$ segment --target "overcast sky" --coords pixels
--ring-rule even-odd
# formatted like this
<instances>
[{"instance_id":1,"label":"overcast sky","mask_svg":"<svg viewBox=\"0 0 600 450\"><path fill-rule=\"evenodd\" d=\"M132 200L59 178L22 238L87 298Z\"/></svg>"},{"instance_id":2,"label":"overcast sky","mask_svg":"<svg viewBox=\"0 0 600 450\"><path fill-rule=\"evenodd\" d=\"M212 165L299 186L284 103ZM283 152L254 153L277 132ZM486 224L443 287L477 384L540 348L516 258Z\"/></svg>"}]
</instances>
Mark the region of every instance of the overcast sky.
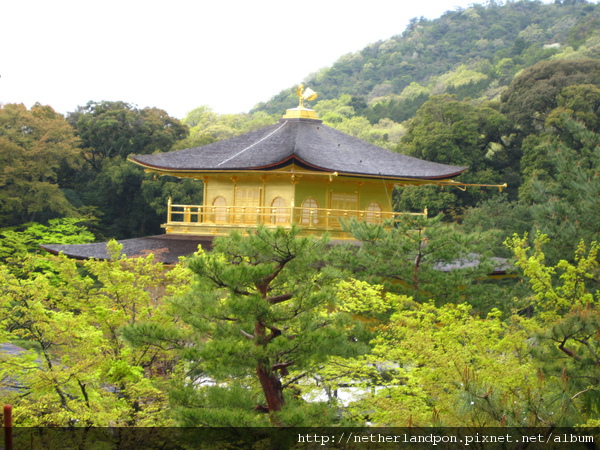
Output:
<instances>
[{"instance_id":1,"label":"overcast sky","mask_svg":"<svg viewBox=\"0 0 600 450\"><path fill-rule=\"evenodd\" d=\"M219 113L247 112L255 105L300 82L309 74L333 63L344 54L357 51L369 44L401 33L413 17L437 18L446 11L466 7L474 2L466 0L371 0L367 1L327 0L294 2L287 0L228 1L224 0L119 0L3 0L0 18L0 103L24 103L28 108L36 102L48 104L61 113L72 111L91 100L124 101L141 107L156 106L179 118L198 106L207 105Z\"/></svg>"}]
</instances>

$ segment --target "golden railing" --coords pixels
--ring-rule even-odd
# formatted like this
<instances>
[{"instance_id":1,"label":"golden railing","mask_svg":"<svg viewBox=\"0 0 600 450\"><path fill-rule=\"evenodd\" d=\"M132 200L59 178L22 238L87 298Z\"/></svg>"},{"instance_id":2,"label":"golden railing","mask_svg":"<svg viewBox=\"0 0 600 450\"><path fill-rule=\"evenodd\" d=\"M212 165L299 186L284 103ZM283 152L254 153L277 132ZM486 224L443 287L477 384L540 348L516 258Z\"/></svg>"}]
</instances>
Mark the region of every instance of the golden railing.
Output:
<instances>
[{"instance_id":1,"label":"golden railing","mask_svg":"<svg viewBox=\"0 0 600 450\"><path fill-rule=\"evenodd\" d=\"M261 224L268 226L288 226L296 224L304 228L326 230L341 230L340 220L353 218L371 223L397 222L408 216L420 216L427 217L427 208L421 213L406 213L359 210L351 210L297 207L262 207L179 205L169 202L168 207L166 226L196 226L200 227L209 226L240 227L255 226Z\"/></svg>"}]
</instances>

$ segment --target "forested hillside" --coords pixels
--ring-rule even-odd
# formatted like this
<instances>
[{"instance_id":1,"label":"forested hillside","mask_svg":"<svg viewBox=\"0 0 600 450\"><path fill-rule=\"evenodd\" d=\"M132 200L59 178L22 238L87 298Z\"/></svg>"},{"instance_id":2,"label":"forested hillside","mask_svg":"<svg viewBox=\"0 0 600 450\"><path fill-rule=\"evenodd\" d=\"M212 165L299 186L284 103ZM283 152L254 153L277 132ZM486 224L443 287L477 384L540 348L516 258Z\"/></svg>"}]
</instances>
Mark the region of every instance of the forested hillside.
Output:
<instances>
[{"instance_id":1,"label":"forested hillside","mask_svg":"<svg viewBox=\"0 0 600 450\"><path fill-rule=\"evenodd\" d=\"M507 183L504 198L522 205L532 205L536 181L547 177L547 168L542 168L540 159L548 150L548 141L560 141L566 114L585 122L589 130L598 131L598 89L600 85L600 5L583 1L568 1L545 4L534 0L502 3L492 2L446 13L436 20L413 19L404 33L370 45L361 51L343 56L333 65L307 77L304 82L321 94L313 106L327 124L381 146L432 161L470 166L470 170L460 178L462 182L490 184ZM473 189L452 192L426 187L415 189L397 189L394 203L398 210L420 211L427 206L434 214L443 211L455 220L461 220L468 209L497 196L494 192ZM257 106L255 110L279 114L296 103L291 88Z\"/></svg>"},{"instance_id":2,"label":"forested hillside","mask_svg":"<svg viewBox=\"0 0 600 450\"><path fill-rule=\"evenodd\" d=\"M503 88L509 85L516 74L539 61L552 58L598 57L600 50L600 39L597 32L600 25L600 5L574 0L544 4L538 1L499 2L491 1L484 5L476 4L464 10L449 11L438 19L431 20L414 18L406 30L386 40L373 43L359 52L345 55L331 66L307 77L304 81L320 94L319 100L339 99L344 94L350 95L355 114L365 116L373 124L386 117L398 123L410 119L430 95L455 94L459 100L469 98L478 101L497 99ZM293 91L286 90L254 109L280 114L287 108L295 106Z\"/></svg>"},{"instance_id":3,"label":"forested hillside","mask_svg":"<svg viewBox=\"0 0 600 450\"><path fill-rule=\"evenodd\" d=\"M116 242L109 243L110 261L76 261L40 253L39 243L77 243L160 234L168 197L185 204L202 203L202 184L186 179L153 176L126 160L127 156L200 146L272 124L298 102L292 87L246 114L220 115L201 105L179 121L160 108L139 108L123 102L91 101L65 117L44 105L0 104L0 401L15 405L15 424L29 426L182 426L235 427L352 426L519 427L596 426L600 425L600 246L600 4L577 0L558 0L551 5L535 1L496 2L448 12L436 20L414 19L403 33L346 56L303 81L320 95L312 104L325 124L392 150L436 162L470 167L458 180L473 185L464 189L433 186L396 187L392 201L396 211L429 211L429 218L410 217L393 227L347 221L346 227L362 245L329 245L327 238L299 237L299 229L258 229L253 233L218 238L211 252L200 252L168 269L150 256L126 259ZM504 190L480 186L508 183Z\"/></svg>"}]
</instances>

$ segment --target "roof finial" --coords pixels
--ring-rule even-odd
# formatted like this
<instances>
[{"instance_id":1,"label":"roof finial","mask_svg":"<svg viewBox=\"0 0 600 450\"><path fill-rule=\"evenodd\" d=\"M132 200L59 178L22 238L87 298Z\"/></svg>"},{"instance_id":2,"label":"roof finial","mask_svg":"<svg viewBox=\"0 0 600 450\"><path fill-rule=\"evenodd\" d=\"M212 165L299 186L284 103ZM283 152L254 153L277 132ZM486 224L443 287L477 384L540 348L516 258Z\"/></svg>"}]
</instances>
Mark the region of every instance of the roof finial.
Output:
<instances>
[{"instance_id":1,"label":"roof finial","mask_svg":"<svg viewBox=\"0 0 600 450\"><path fill-rule=\"evenodd\" d=\"M311 101L317 98L318 94L311 89L306 87L302 84L295 87L296 94L299 99L299 103L298 108L288 109L283 117L285 119L295 118L319 120L314 110L304 107L304 101Z\"/></svg>"},{"instance_id":2,"label":"roof finial","mask_svg":"<svg viewBox=\"0 0 600 450\"><path fill-rule=\"evenodd\" d=\"M317 98L318 94L311 89L307 87L306 89L303 84L300 84L300 85L296 87L296 94L298 95L299 99L299 104L298 108L304 109L304 100L311 101Z\"/></svg>"}]
</instances>

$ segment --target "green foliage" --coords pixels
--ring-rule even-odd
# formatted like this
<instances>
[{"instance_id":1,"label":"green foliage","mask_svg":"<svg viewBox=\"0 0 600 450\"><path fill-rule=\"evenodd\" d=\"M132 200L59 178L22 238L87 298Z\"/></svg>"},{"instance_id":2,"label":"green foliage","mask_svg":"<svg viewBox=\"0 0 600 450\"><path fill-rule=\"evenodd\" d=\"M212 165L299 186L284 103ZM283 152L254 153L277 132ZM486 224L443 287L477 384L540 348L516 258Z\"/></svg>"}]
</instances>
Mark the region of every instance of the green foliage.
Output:
<instances>
[{"instance_id":1,"label":"green foliage","mask_svg":"<svg viewBox=\"0 0 600 450\"><path fill-rule=\"evenodd\" d=\"M339 99L325 100L318 102L315 107L315 109L322 121L332 124L339 123L356 115L355 109L351 105L352 100L351 95L341 95Z\"/></svg>"},{"instance_id":2,"label":"green foliage","mask_svg":"<svg viewBox=\"0 0 600 450\"><path fill-rule=\"evenodd\" d=\"M84 158L97 173L102 169L102 160L119 156L124 159L130 154L144 154L170 150L174 143L186 137L188 133L188 129L176 119L171 117L164 111L157 108L145 108L140 110L124 102L111 102L107 101L97 102L89 101L86 106L80 107L75 112L68 114L68 120L81 140L81 146L85 149Z\"/></svg>"},{"instance_id":3,"label":"green foliage","mask_svg":"<svg viewBox=\"0 0 600 450\"><path fill-rule=\"evenodd\" d=\"M327 406L310 405L300 399L301 380L334 355L349 356L366 349L364 343L356 342L357 332L348 314L336 309L335 286L337 282L337 271L319 266L319 260L325 253L326 241L298 237L298 228L290 230L260 228L246 237L237 234L215 240L213 253L199 253L189 261L189 267L197 276L189 294L173 301L174 312L191 330L190 341L182 355L188 362L188 368L179 390L174 396L179 421L187 425L228 426L240 419L242 424L308 425L331 423L333 415L313 417L314 408L321 410ZM235 391L219 394L221 387L200 387L201 378L209 376L213 382ZM248 392L232 405L223 405L221 399L241 390ZM245 412L237 405L240 401L253 408L244 407Z\"/></svg>"},{"instance_id":4,"label":"green foliage","mask_svg":"<svg viewBox=\"0 0 600 450\"><path fill-rule=\"evenodd\" d=\"M39 244L81 244L95 241L95 236L89 231L85 225L79 225L86 222L84 219L66 218L63 219L51 219L47 225L36 223L30 223L22 226L22 231L18 231L19 229L12 228L0 229L0 261L5 261L9 258L20 256L24 256L28 253L34 253L40 251Z\"/></svg>"},{"instance_id":5,"label":"green foliage","mask_svg":"<svg viewBox=\"0 0 600 450\"><path fill-rule=\"evenodd\" d=\"M338 245L333 248L330 260L331 264L349 271L354 277L368 281L373 284L383 284L389 291L410 296L421 303L432 299L438 305L466 301L474 305L479 309L487 310L491 304L497 304L502 295L484 280L488 274L492 272L494 264L487 256L492 232L483 233L479 232L465 233L459 232L454 226L443 223L441 216L429 219L407 216L399 224L390 227L353 221L346 224L347 228L362 245L358 247L351 245Z\"/></svg>"},{"instance_id":6,"label":"green foliage","mask_svg":"<svg viewBox=\"0 0 600 450\"><path fill-rule=\"evenodd\" d=\"M453 70L435 79L434 84L433 92L445 92L456 95L458 99L478 97L482 90L490 85L489 76L474 69L466 65L462 65Z\"/></svg>"},{"instance_id":7,"label":"green foliage","mask_svg":"<svg viewBox=\"0 0 600 450\"><path fill-rule=\"evenodd\" d=\"M88 183L86 190L81 196L86 203L96 205L101 213L101 227L104 234L117 239L145 236L162 233L160 226L165 221L168 198L172 198L174 203L197 204L202 204L202 198L203 186L198 180L178 179L168 176L157 177L156 175L144 173L142 168L118 157L104 161L100 171L93 180Z\"/></svg>"},{"instance_id":8,"label":"green foliage","mask_svg":"<svg viewBox=\"0 0 600 450\"><path fill-rule=\"evenodd\" d=\"M41 256L31 254L18 277L0 265L0 342L11 342L22 348L16 354L0 353L0 400L14 405L16 424L30 426L208 426L245 427L361 424L365 419L378 426L560 426L597 423L600 418L598 358L600 342L598 244L578 244L573 263L565 260L548 266L544 251L549 239L538 235L532 247L516 235L507 241L532 292L509 305L481 279L486 267L440 271L442 261L449 261L483 237L478 233L461 235L438 219L415 219L410 226L386 229L368 224L348 225L363 242L359 248L336 247L328 258L327 241L297 237L297 231L259 229L246 236L234 235L216 240L214 253L199 252L187 265L179 264L167 270L150 256L128 259L114 241L109 244L110 261L85 261L83 272L74 261L61 257L44 258L52 272L26 271L40 265ZM416 297L391 293L372 281L405 275L407 279L387 287ZM345 277L332 263L351 269L364 280ZM344 407L336 390L355 393ZM474 306L485 303L486 296L495 297L495 308ZM511 314L529 305L529 317Z\"/></svg>"},{"instance_id":9,"label":"green foliage","mask_svg":"<svg viewBox=\"0 0 600 450\"><path fill-rule=\"evenodd\" d=\"M190 134L188 138L180 142L177 146L178 149L188 148L200 146L246 133L271 124L278 120L281 116L270 116L263 112L258 112L250 114L232 114L220 115L214 112L207 106L201 106L189 112L182 122L190 128Z\"/></svg>"},{"instance_id":10,"label":"green foliage","mask_svg":"<svg viewBox=\"0 0 600 450\"><path fill-rule=\"evenodd\" d=\"M597 422L600 412L600 374L597 363L600 350L600 324L598 313L600 297L597 287L600 274L598 259L599 246L596 241L587 246L581 241L576 249L573 263L562 259L555 265L547 265L544 247L550 242L546 235L537 234L532 247L527 245L527 237L515 236L506 242L516 255L516 263L530 283L533 293L529 300L536 314L530 322L524 325L532 337L532 351L537 360L542 362L540 375L549 383L553 382L561 387L555 398L562 414L553 422L570 426L576 423Z\"/></svg>"},{"instance_id":11,"label":"green foliage","mask_svg":"<svg viewBox=\"0 0 600 450\"><path fill-rule=\"evenodd\" d=\"M86 202L97 206L102 213L101 221L103 229L107 236L119 239L135 236L142 236L152 234L157 234L160 230L159 225L164 218L157 215L146 203L142 193L142 183L152 177L144 173L143 168L117 157L103 161L101 170L92 182L88 184L88 191L83 194Z\"/></svg>"},{"instance_id":12,"label":"green foliage","mask_svg":"<svg viewBox=\"0 0 600 450\"><path fill-rule=\"evenodd\" d=\"M597 36L594 26L598 19L598 5L591 3L547 4L537 1L502 2L474 4L467 8L448 11L436 19L414 18L405 30L399 29L396 36L369 45L360 51L342 56L331 66L309 76L303 82L319 92L320 101L336 100L344 95L374 103L362 111L356 110L357 114L366 116L372 124L385 117L400 123L410 117L428 97L397 99L404 89L413 83L430 87L432 94L457 94L460 99L468 98L490 100L496 97L520 70L565 50L567 45L579 45L578 51L595 46L592 42ZM268 101L260 104L253 110L279 114L297 105L295 97L286 89ZM546 44L560 44L557 46L545 47ZM439 80L438 90L432 90ZM595 52L587 57L598 57Z\"/></svg>"},{"instance_id":13,"label":"green foliage","mask_svg":"<svg viewBox=\"0 0 600 450\"><path fill-rule=\"evenodd\" d=\"M391 95L374 99L369 106L368 110L364 111L364 115L372 124L387 118L399 123L403 122L414 116L417 111L429 98L429 93L427 89L420 86L417 83L413 82L403 90L401 94L397 96ZM413 88L415 85L421 88L416 94Z\"/></svg>"},{"instance_id":14,"label":"green foliage","mask_svg":"<svg viewBox=\"0 0 600 450\"><path fill-rule=\"evenodd\" d=\"M362 390L347 407L348 414L360 417L365 415L374 426L569 426L597 423L600 412L598 390L599 377L597 361L599 348L598 293L598 245L593 243L587 248L582 242L576 251L574 264L564 260L553 266L546 265L543 249L548 240L545 236L538 236L532 249L526 245L527 239L516 236L506 242L516 256L516 263L531 287L530 304L534 313L529 318L518 315L504 318L498 310L492 310L485 316L475 315L467 303L436 306L432 302L416 303L405 297L386 304L394 309L389 321L376 324L373 352L352 360L336 361L323 372L335 389L351 380L355 389ZM375 305L381 305L381 293L376 289L362 289L363 294L371 297Z\"/></svg>"},{"instance_id":15,"label":"green foliage","mask_svg":"<svg viewBox=\"0 0 600 450\"><path fill-rule=\"evenodd\" d=\"M527 236L522 237L515 236L507 240L507 244L515 254L517 260L516 265L522 269L524 274L530 281L531 286L535 294L533 298L535 307L539 310L540 316L543 320L553 321L573 311L584 310L590 307L595 307L600 300L599 292L595 288L594 283L600 271L597 259L599 247L597 243L593 242L588 250L582 240L579 244L574 255L575 265L563 259L554 266L547 266L545 261L546 257L542 247L549 242L548 236L539 233L536 235L533 249L527 246ZM557 277L557 272L562 273Z\"/></svg>"},{"instance_id":16,"label":"green foliage","mask_svg":"<svg viewBox=\"0 0 600 450\"><path fill-rule=\"evenodd\" d=\"M584 123L588 129L596 132L600 132L600 88L592 84L585 84L581 85L572 85L564 88L557 98L558 103L558 107L549 114L545 124L559 132L563 138L567 138L568 134L560 133L564 129L562 116L565 114L580 122Z\"/></svg>"},{"instance_id":17,"label":"green foliage","mask_svg":"<svg viewBox=\"0 0 600 450\"><path fill-rule=\"evenodd\" d=\"M590 84L600 87L600 61L589 59L543 61L523 71L502 95L503 107L502 111L506 113L510 120L518 126L523 136L533 133L543 127L549 113L558 106L559 96L563 88L571 85Z\"/></svg>"},{"instance_id":18,"label":"green foliage","mask_svg":"<svg viewBox=\"0 0 600 450\"><path fill-rule=\"evenodd\" d=\"M74 216L77 212L61 191L59 185L59 173L62 167L77 167L80 162L80 151L77 146L78 142L71 128L64 118L50 107L36 104L29 111L24 105L8 104L0 106L0 226L10 226L37 220L44 220L66 215Z\"/></svg>"},{"instance_id":19,"label":"green foliage","mask_svg":"<svg viewBox=\"0 0 600 450\"><path fill-rule=\"evenodd\" d=\"M412 156L436 162L461 166L469 166L474 172L483 169L486 165L487 147L492 143L502 144L502 137L507 125L506 118L497 111L489 107L477 107L465 102L458 101L454 97L445 95L432 97L420 108L415 117L411 120L406 134L403 138L399 150Z\"/></svg>"},{"instance_id":20,"label":"green foliage","mask_svg":"<svg viewBox=\"0 0 600 450\"><path fill-rule=\"evenodd\" d=\"M580 22L569 30L569 35L568 44L576 50L588 40L593 36L598 35L598 31L600 28L600 20L596 17L588 17L590 18L585 18L579 21Z\"/></svg>"},{"instance_id":21,"label":"green foliage","mask_svg":"<svg viewBox=\"0 0 600 450\"><path fill-rule=\"evenodd\" d=\"M469 305L463 304L449 304L438 308L430 303L420 304L406 303L395 312L388 323L378 327L373 352L360 362L379 368L375 382L381 387L350 406L350 412L370 411L369 418L375 426L492 426L536 424L537 420L533 412L519 414L519 409L532 400L527 393L536 389L538 384L532 362L527 356L528 350L524 332L513 332L503 323L498 312L493 310L484 320L471 314Z\"/></svg>"},{"instance_id":22,"label":"green foliage","mask_svg":"<svg viewBox=\"0 0 600 450\"><path fill-rule=\"evenodd\" d=\"M597 238L600 206L600 179L598 175L600 167L600 135L587 128L582 124L563 114L561 122L563 141L550 141L543 146L547 153L547 161L551 164L549 173L532 181L532 197L535 202L532 213L537 228L552 238L548 252L549 258L554 261L561 259L566 255L573 254L580 240L589 242Z\"/></svg>"},{"instance_id":23,"label":"green foliage","mask_svg":"<svg viewBox=\"0 0 600 450\"><path fill-rule=\"evenodd\" d=\"M500 257L510 257L510 253L503 244L506 239L516 233L521 235L530 231L532 226L532 220L530 208L525 204L513 201L508 201L506 195L495 197L481 203L476 208L468 208L465 212L464 218L461 224L461 229L472 231L478 230L483 231L496 230L500 233L489 237L495 237L494 241L490 243L494 255Z\"/></svg>"},{"instance_id":24,"label":"green foliage","mask_svg":"<svg viewBox=\"0 0 600 450\"><path fill-rule=\"evenodd\" d=\"M162 378L173 372L175 363L172 347L177 347L177 339L163 347L147 344L132 348L126 345L118 330L125 324L134 324L141 320L160 326L173 321L166 304L158 301L165 293L169 295L182 290L189 282L190 273L181 266L167 272L162 265L155 263L152 255L145 258L127 259L118 256L119 249L111 243L111 252L118 258L111 261L87 261L85 265L88 275L82 274L75 262L64 257L53 257L45 261L52 266L52 274L34 272L18 277L10 273L5 266L0 266L0 336L3 342L11 342L31 350L13 354L0 353L0 400L14 405L16 425L26 426L166 426L172 423L167 410ZM30 256L32 268L40 265L40 256ZM17 387L12 390L3 389L8 383Z\"/></svg>"},{"instance_id":25,"label":"green foliage","mask_svg":"<svg viewBox=\"0 0 600 450\"><path fill-rule=\"evenodd\" d=\"M499 184L502 178L498 170L512 157L509 151L504 145L502 137L507 129L507 122L505 117L493 108L474 106L468 103L459 101L451 96L432 96L419 110L416 115L410 122L407 131L396 150L408 155L434 162L469 167L469 171L461 176L461 181L466 183ZM484 197L489 197L489 191L472 188L465 191L452 190L448 193L438 194L440 198L436 200L431 194L438 191L431 187L411 187L397 189L397 208L402 211L413 211L427 207L434 214L441 212L441 208L452 208L474 206Z\"/></svg>"},{"instance_id":26,"label":"green foliage","mask_svg":"<svg viewBox=\"0 0 600 450\"><path fill-rule=\"evenodd\" d=\"M188 128L162 110L153 107L140 109L123 102L104 102L91 102L69 114L68 120L79 137L86 165L77 171L62 170L68 181L63 183L70 201L79 206L81 210L98 216L101 222L99 234L120 239L161 233L160 224L164 221L167 199L171 195L176 202L182 200L194 204L201 203L201 185L192 186L189 180L185 182L168 177L155 180L151 174L144 174L143 170L126 161L126 157L132 153L142 154L171 150L177 142L188 136Z\"/></svg>"}]
</instances>

